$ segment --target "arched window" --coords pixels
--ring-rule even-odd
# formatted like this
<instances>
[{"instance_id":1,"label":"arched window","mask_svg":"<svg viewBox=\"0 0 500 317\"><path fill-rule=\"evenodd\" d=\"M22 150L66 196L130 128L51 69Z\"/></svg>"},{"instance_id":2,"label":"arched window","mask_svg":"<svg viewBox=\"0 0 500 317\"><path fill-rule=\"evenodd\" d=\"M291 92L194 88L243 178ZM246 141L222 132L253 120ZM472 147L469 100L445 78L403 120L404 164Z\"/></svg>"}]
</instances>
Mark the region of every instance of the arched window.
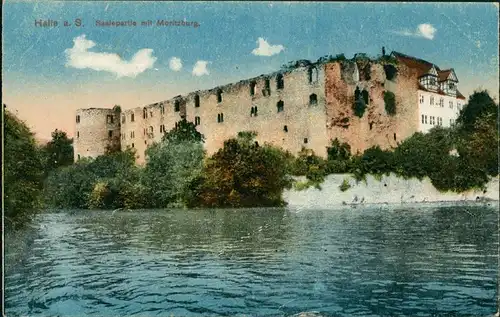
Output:
<instances>
[{"instance_id":1,"label":"arched window","mask_svg":"<svg viewBox=\"0 0 500 317\"><path fill-rule=\"evenodd\" d=\"M253 96L255 95L256 81L255 83L254 81L250 83L250 95Z\"/></svg>"},{"instance_id":2,"label":"arched window","mask_svg":"<svg viewBox=\"0 0 500 317\"><path fill-rule=\"evenodd\" d=\"M135 118L134 113L131 113L131 122L134 122Z\"/></svg>"},{"instance_id":3,"label":"arched window","mask_svg":"<svg viewBox=\"0 0 500 317\"><path fill-rule=\"evenodd\" d=\"M265 79L265 85L263 91L263 95L266 96L270 96L271 94L270 81L269 79Z\"/></svg>"},{"instance_id":4,"label":"arched window","mask_svg":"<svg viewBox=\"0 0 500 317\"><path fill-rule=\"evenodd\" d=\"M194 101L195 103L195 107L197 107L195 108L200 107L200 99L199 95L195 95Z\"/></svg>"},{"instance_id":5,"label":"arched window","mask_svg":"<svg viewBox=\"0 0 500 317\"><path fill-rule=\"evenodd\" d=\"M311 94L309 97L309 105L316 105L317 103L317 95L315 94Z\"/></svg>"},{"instance_id":6,"label":"arched window","mask_svg":"<svg viewBox=\"0 0 500 317\"><path fill-rule=\"evenodd\" d=\"M143 118L146 119L147 117L147 109L145 108L143 108Z\"/></svg>"},{"instance_id":7,"label":"arched window","mask_svg":"<svg viewBox=\"0 0 500 317\"><path fill-rule=\"evenodd\" d=\"M318 81L318 72L316 67L310 67L308 70L308 80L310 84L315 83Z\"/></svg>"},{"instance_id":8,"label":"arched window","mask_svg":"<svg viewBox=\"0 0 500 317\"><path fill-rule=\"evenodd\" d=\"M175 100L174 103L174 110L175 112L179 112L180 110L180 102L179 100Z\"/></svg>"},{"instance_id":9,"label":"arched window","mask_svg":"<svg viewBox=\"0 0 500 317\"><path fill-rule=\"evenodd\" d=\"M277 111L278 113L284 111L284 102L281 100L277 102Z\"/></svg>"},{"instance_id":10,"label":"arched window","mask_svg":"<svg viewBox=\"0 0 500 317\"><path fill-rule=\"evenodd\" d=\"M284 81L283 76L282 74L278 74L276 78L277 89L283 89L284 87Z\"/></svg>"},{"instance_id":11,"label":"arched window","mask_svg":"<svg viewBox=\"0 0 500 317\"><path fill-rule=\"evenodd\" d=\"M222 98L222 91L223 90L219 89L217 91L217 102L220 103L221 103L223 99Z\"/></svg>"}]
</instances>

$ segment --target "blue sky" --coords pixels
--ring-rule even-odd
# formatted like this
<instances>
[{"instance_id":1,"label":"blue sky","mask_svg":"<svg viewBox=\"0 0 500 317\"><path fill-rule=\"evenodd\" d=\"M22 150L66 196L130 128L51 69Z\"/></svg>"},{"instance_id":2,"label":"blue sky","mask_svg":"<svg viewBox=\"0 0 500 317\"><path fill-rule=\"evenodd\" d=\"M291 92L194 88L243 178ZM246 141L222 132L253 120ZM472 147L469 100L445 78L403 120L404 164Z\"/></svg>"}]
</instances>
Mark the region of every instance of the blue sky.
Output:
<instances>
[{"instance_id":1,"label":"blue sky","mask_svg":"<svg viewBox=\"0 0 500 317\"><path fill-rule=\"evenodd\" d=\"M453 67L460 81L459 88L466 96L479 87L488 88L498 99L498 7L491 3L468 4L454 3L333 3L233 2L210 3L206 2L23 2L5 1L3 13L3 101L29 123L42 138L48 138L54 128L61 128L73 135L73 111L82 107L107 107L117 104L130 108L144 105L199 89L204 89L274 71L287 62L298 59L315 60L323 55L343 53L349 58L355 53L364 52L373 55L380 54L382 45L389 52L393 50L425 59L443 68ZM96 20L137 21L153 20L154 25L158 19L196 21L200 27L163 26L107 27L94 25ZM95 43L89 50L73 50L71 55L64 51L73 48L75 38L83 39L77 43ZM59 26L52 28L35 27L34 21L50 19L59 21ZM73 22L77 17L82 19L83 27L63 27L63 20ZM168 65L172 57L177 57L177 63ZM137 52L143 52L135 61L131 60ZM197 62L199 67L193 75L193 68ZM259 46L257 42L259 38L265 39ZM252 53L256 48L260 55Z\"/></svg>"}]
</instances>

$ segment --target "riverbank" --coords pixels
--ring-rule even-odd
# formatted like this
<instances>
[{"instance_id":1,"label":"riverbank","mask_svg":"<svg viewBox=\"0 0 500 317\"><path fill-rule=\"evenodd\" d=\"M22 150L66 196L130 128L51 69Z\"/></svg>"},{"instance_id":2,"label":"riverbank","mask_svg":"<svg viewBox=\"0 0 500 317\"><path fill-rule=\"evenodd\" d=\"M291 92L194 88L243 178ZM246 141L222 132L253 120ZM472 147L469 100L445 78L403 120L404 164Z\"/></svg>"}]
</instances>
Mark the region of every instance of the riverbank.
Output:
<instances>
[{"instance_id":1,"label":"riverbank","mask_svg":"<svg viewBox=\"0 0 500 317\"><path fill-rule=\"evenodd\" d=\"M283 198L291 208L297 207L318 208L333 208L346 205L395 204L406 204L453 203L489 202L498 203L500 186L498 177L492 179L486 186L486 190L470 190L462 193L448 192L441 192L436 189L428 178L422 180L414 179L405 179L398 177L393 174L377 179L371 175L367 175L366 180L358 182L349 174L333 174L327 176L320 189L312 187L302 190L293 189L284 191ZM346 190L341 191L341 187Z\"/></svg>"}]
</instances>

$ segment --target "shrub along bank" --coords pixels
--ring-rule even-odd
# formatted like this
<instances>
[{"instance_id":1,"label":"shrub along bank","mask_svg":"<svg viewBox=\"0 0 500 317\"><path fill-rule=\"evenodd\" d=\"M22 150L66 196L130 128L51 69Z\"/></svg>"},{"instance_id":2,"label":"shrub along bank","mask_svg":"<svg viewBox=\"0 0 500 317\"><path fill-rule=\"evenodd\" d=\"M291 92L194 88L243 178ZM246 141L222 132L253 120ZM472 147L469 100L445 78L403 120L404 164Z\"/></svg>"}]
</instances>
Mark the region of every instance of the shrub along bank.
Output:
<instances>
[{"instance_id":1,"label":"shrub along bank","mask_svg":"<svg viewBox=\"0 0 500 317\"><path fill-rule=\"evenodd\" d=\"M326 175L334 173L352 173L356 179L361 180L368 174L378 176L393 173L405 178L429 178L437 189L444 191L460 191L484 187L490 177L498 175L498 107L486 91L473 93L455 125L451 128L435 127L428 134L416 133L392 150L384 150L378 147L372 147L361 153L352 154L348 144L333 140L328 150L328 159L324 159L305 148L295 157L279 148L266 144L260 145L254 141L255 132L242 132L235 138L225 141L223 147L209 158L203 150L203 136L197 132L193 123L182 121L171 131L166 134L161 142L147 149L147 161L144 167L134 165L134 152L130 149L123 152L110 153L92 160L81 160L72 165L59 168L50 173L45 184L46 202L49 206L71 208L163 208L173 206L205 207L283 206L282 191L293 184L291 176L305 176L307 181L295 185L298 189L314 186L319 188Z\"/></svg>"}]
</instances>

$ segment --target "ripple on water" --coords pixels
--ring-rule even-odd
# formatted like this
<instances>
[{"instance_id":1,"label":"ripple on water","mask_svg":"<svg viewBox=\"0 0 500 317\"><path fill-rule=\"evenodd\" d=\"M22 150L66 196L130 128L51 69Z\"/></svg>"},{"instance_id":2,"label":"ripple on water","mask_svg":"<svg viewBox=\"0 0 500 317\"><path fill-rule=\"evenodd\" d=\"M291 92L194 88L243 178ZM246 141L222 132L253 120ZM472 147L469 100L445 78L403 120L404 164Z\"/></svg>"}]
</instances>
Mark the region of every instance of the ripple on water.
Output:
<instances>
[{"instance_id":1,"label":"ripple on water","mask_svg":"<svg viewBox=\"0 0 500 317\"><path fill-rule=\"evenodd\" d=\"M466 217L453 209L394 210L344 211L311 210L293 214L281 209L259 209L240 211L221 210L199 211L183 210L130 212L111 219L106 213L84 211L72 214L44 214L38 217L34 230L18 233L15 239L6 238L6 310L8 316L103 316L132 315L149 316L182 315L313 316L315 311L322 316L378 316L397 315L428 316L432 314L477 315L491 315L496 312L497 278L498 229L493 210L478 210L474 218Z\"/></svg>"}]
</instances>

